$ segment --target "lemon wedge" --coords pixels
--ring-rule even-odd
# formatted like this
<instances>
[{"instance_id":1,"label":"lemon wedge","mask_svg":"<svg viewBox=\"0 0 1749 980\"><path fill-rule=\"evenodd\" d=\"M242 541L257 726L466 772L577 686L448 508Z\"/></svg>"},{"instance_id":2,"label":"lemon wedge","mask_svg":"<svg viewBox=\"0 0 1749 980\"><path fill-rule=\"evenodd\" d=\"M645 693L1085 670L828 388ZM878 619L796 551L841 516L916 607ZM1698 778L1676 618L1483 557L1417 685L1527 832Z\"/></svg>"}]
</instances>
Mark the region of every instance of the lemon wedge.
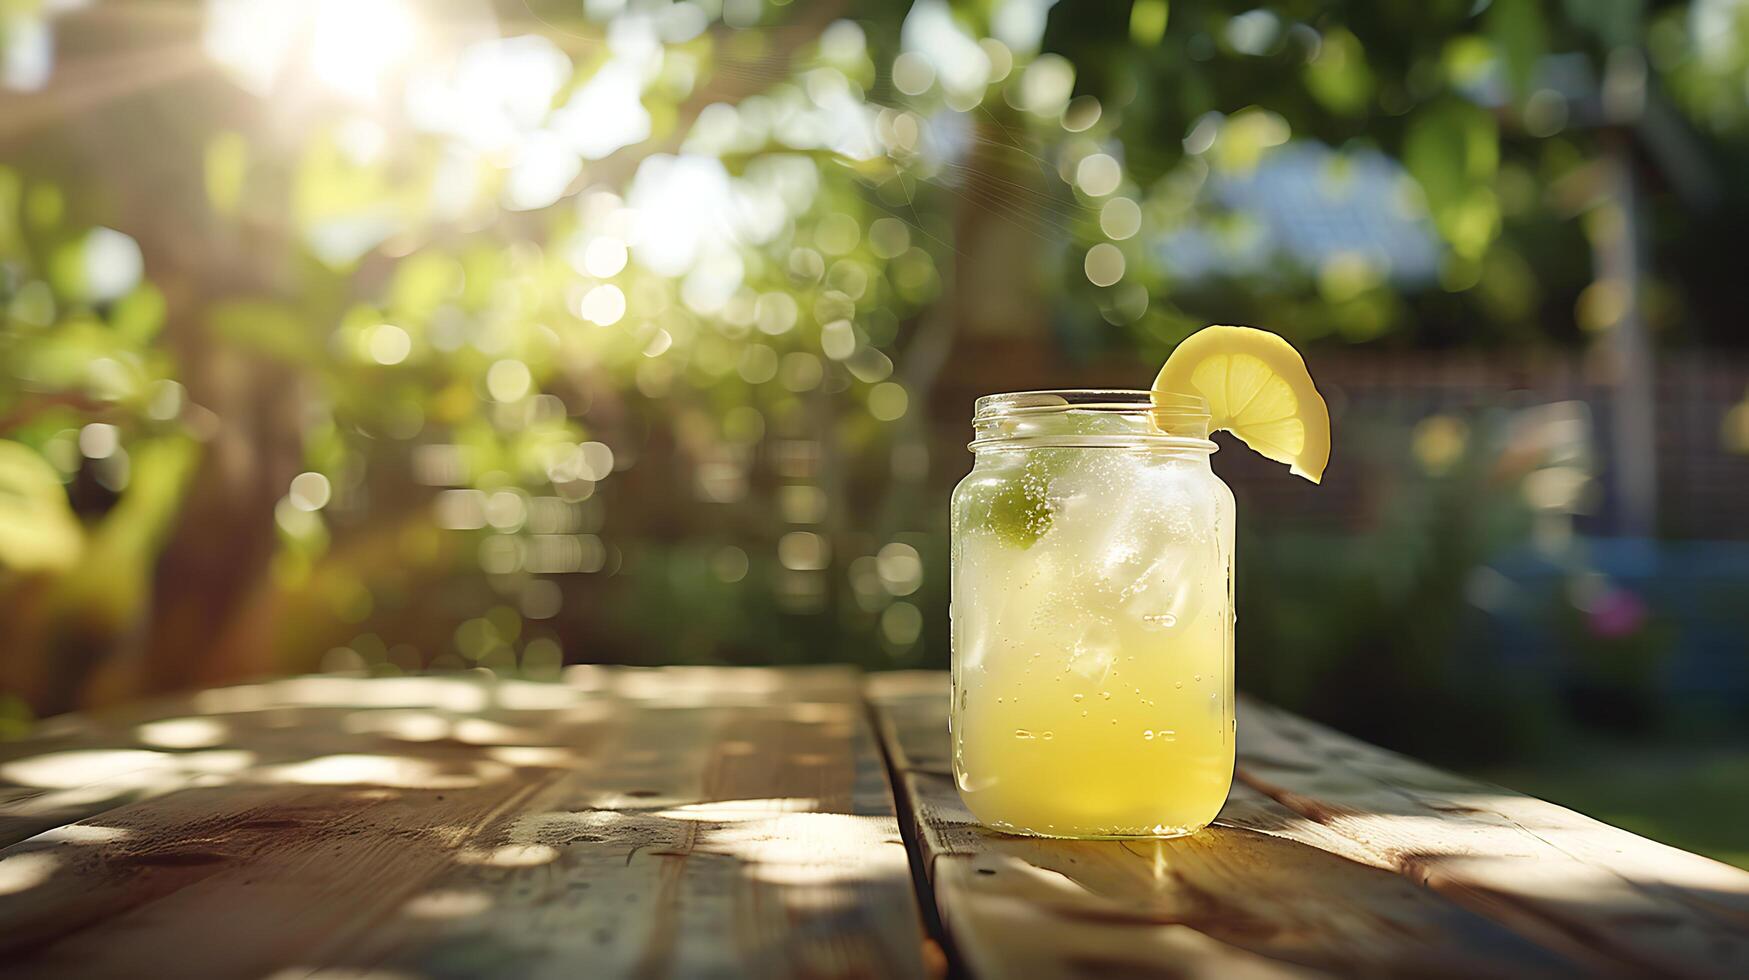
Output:
<instances>
[{"instance_id":1,"label":"lemon wedge","mask_svg":"<svg viewBox=\"0 0 1749 980\"><path fill-rule=\"evenodd\" d=\"M1224 429L1267 458L1287 464L1294 473L1318 484L1328 463L1330 447L1329 419L1326 404L1317 390L1300 354L1280 336L1257 328L1219 325L1207 327L1191 335L1173 351L1152 385L1155 393L1199 394L1209 403L1211 432Z\"/></svg>"}]
</instances>

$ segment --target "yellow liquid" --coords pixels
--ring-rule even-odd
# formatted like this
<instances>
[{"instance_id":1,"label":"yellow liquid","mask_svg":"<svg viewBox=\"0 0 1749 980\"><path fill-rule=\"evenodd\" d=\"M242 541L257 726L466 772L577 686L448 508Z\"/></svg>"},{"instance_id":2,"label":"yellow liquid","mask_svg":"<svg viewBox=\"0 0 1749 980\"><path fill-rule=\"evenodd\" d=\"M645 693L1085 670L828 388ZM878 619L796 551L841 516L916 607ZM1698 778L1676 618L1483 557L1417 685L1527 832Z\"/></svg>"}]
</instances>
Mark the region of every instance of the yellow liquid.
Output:
<instances>
[{"instance_id":1,"label":"yellow liquid","mask_svg":"<svg viewBox=\"0 0 1749 980\"><path fill-rule=\"evenodd\" d=\"M1166 461L1101 449L1079 449L1071 472L1052 485L1050 529L1025 548L978 529L979 503L1013 473L974 471L956 496L953 601L954 679L954 773L962 799L982 824L1008 832L1067 837L1173 836L1192 832L1213 821L1229 791L1234 763L1231 578L1233 497L1201 461Z\"/></svg>"}]
</instances>

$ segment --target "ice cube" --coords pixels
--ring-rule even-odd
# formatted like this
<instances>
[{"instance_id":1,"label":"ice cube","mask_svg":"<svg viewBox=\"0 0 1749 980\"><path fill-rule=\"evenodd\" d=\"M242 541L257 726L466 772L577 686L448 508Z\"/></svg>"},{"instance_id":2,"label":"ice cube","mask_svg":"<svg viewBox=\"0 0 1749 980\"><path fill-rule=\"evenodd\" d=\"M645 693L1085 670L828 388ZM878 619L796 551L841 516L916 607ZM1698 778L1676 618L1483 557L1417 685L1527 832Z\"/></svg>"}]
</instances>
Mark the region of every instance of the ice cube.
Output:
<instances>
[{"instance_id":1,"label":"ice cube","mask_svg":"<svg viewBox=\"0 0 1749 980\"><path fill-rule=\"evenodd\" d=\"M1131 454L1102 449L1075 451L1080 453L1079 465L1061 474L1052 486L1054 506L1060 516L1055 525L1060 532L1058 546L1071 552L1084 575L1091 573L1108 582L1120 582L1125 577L1123 568L1139 559L1128 529L1134 522L1137 510L1147 505L1137 492L1136 470L1144 464Z\"/></svg>"},{"instance_id":2,"label":"ice cube","mask_svg":"<svg viewBox=\"0 0 1749 980\"><path fill-rule=\"evenodd\" d=\"M1101 617L1090 617L1083 620L1071 647L1066 670L1094 684L1103 683L1114 663L1119 649L1119 637L1111 622Z\"/></svg>"},{"instance_id":3,"label":"ice cube","mask_svg":"<svg viewBox=\"0 0 1749 980\"><path fill-rule=\"evenodd\" d=\"M1220 574L1216 500L1207 490L1205 479L1193 471L1172 467L1152 467L1137 475L1133 487L1136 504L1125 509L1108 531L1113 542L1100 570L1117 591L1124 614L1152 632L1169 630L1194 619Z\"/></svg>"},{"instance_id":4,"label":"ice cube","mask_svg":"<svg viewBox=\"0 0 1749 980\"><path fill-rule=\"evenodd\" d=\"M1126 586L1122 599L1124 615L1138 622L1144 630L1163 632L1191 622L1200 611L1210 584L1205 579L1214 562L1213 548L1163 543L1154 561Z\"/></svg>"}]
</instances>

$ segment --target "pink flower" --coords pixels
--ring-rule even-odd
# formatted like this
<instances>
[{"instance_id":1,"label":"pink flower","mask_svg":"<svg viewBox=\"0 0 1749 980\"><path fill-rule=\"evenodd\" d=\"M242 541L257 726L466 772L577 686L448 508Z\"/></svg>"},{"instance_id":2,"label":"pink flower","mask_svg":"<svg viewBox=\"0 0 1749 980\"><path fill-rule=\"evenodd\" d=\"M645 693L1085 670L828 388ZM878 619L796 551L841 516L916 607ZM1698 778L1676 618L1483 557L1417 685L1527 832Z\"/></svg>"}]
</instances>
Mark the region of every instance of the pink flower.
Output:
<instances>
[{"instance_id":1,"label":"pink flower","mask_svg":"<svg viewBox=\"0 0 1749 980\"><path fill-rule=\"evenodd\" d=\"M1638 632L1645 624L1648 617L1648 607L1638 595L1626 589L1610 588L1587 609L1586 626L1593 635L1602 638L1618 638Z\"/></svg>"}]
</instances>

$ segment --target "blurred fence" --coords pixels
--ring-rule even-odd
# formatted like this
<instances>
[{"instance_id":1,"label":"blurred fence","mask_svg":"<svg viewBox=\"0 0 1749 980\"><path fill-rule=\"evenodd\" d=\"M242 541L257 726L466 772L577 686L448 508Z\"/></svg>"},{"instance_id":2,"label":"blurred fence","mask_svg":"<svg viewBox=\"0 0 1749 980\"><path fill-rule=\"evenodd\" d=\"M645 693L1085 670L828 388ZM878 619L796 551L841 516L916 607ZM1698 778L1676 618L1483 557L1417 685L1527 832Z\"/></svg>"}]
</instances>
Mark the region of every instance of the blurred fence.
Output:
<instances>
[{"instance_id":1,"label":"blurred fence","mask_svg":"<svg viewBox=\"0 0 1749 980\"><path fill-rule=\"evenodd\" d=\"M1583 406L1593 483L1579 507L1578 531L1603 537L1618 533L1616 481L1624 462L1609 455L1614 390L1601 366L1579 355L1440 351L1331 353L1314 351L1308 360L1330 404L1336 449L1324 484L1315 493L1281 467L1251 453L1226 453L1215 463L1253 517L1275 516L1327 527L1352 529L1369 525L1390 488L1374 481L1379 467L1364 465L1367 456L1388 460L1408 447L1381 444L1386 432L1406 430L1432 415L1465 417L1495 409L1515 410L1566 403ZM1701 352L1661 356L1656 367L1656 466L1661 537L1749 540L1749 454L1734 446L1726 430L1731 411L1749 394L1749 357ZM1150 380L1147 370L1128 359L1070 363L1048 344L1011 341L963 350L943 378L933 410L944 441L968 438L970 405L977 395L1003 390L1099 386L1138 387Z\"/></svg>"}]
</instances>

